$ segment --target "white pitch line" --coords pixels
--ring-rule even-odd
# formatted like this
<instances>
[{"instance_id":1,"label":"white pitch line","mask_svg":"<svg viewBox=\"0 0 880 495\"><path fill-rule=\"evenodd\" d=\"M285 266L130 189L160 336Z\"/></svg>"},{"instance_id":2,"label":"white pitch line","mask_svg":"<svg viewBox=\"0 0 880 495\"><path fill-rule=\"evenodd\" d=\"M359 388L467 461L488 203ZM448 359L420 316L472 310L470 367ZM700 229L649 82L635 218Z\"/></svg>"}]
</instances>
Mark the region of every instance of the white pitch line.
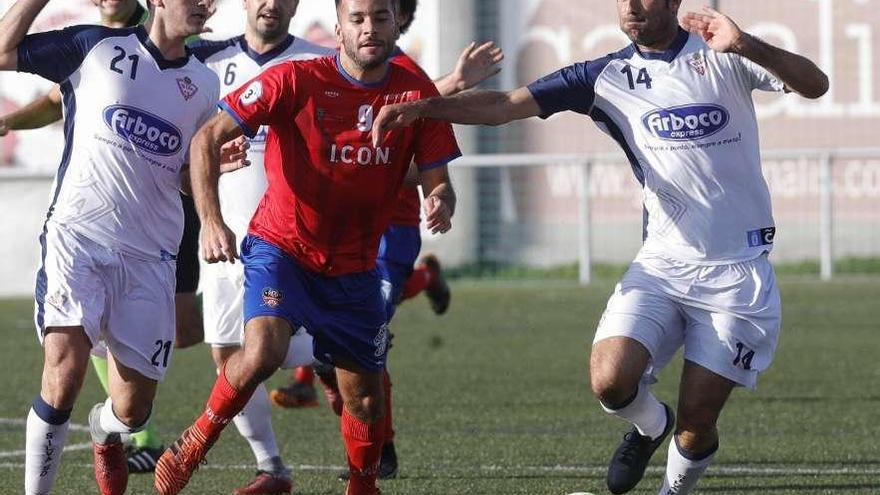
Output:
<instances>
[{"instance_id":1,"label":"white pitch line","mask_svg":"<svg viewBox=\"0 0 880 495\"><path fill-rule=\"evenodd\" d=\"M0 425L18 426L24 428L26 427L26 420L19 418L0 418ZM91 442L72 444L65 446L64 452L69 452L91 449ZM23 457L25 454L25 450L14 450L12 451L0 451L0 459L5 458ZM89 426L75 423L71 423L69 426L69 430L79 432L89 432Z\"/></svg>"},{"instance_id":2,"label":"white pitch line","mask_svg":"<svg viewBox=\"0 0 880 495\"><path fill-rule=\"evenodd\" d=\"M835 468L801 467L793 466L787 467L771 468L752 466L740 466L721 465L710 467L706 476L742 476L746 475L763 476L775 475L780 476L803 475L825 476L842 475L880 475L880 468ZM604 474L607 470L607 466L499 466L488 465L477 468L481 471L519 473L526 471L536 471L548 473L572 473L597 475ZM200 466L200 470L233 470L252 471L255 466L251 464L209 464ZM337 465L317 465L306 464L293 467L294 471L328 471L333 472L344 470L345 466ZM445 466L429 467L432 472L466 472L474 470L463 467ZM0 463L0 469L20 469L24 467L24 463L8 463ZM660 474L666 471L661 466L647 468L649 473ZM77 463L70 466L82 468L92 469L94 465L87 463ZM425 466L414 466L413 471L424 470Z\"/></svg>"},{"instance_id":3,"label":"white pitch line","mask_svg":"<svg viewBox=\"0 0 880 495\"><path fill-rule=\"evenodd\" d=\"M739 465L714 465L709 468L707 476L762 475L777 475L781 476L800 475L830 476L837 475L880 475L880 462L877 467L864 468L842 467L820 467L807 464L776 467L770 467ZM519 473L523 471L553 473L575 473L601 475L607 472L607 465L484 465L476 468L481 471ZM344 470L346 466L336 465L323 465L304 464L293 467L297 471L337 471ZM244 470L249 471L255 469L253 464L216 464L208 463L200 468L214 470L219 469ZM430 470L437 472L465 472L474 470L470 468L450 466L428 466ZM0 418L0 425L26 426L26 420L18 418ZM91 449L91 443L70 444L64 448L65 452ZM0 451L0 458L7 458L25 456L25 450ZM20 469L24 467L23 463L6 462L0 464L0 469ZM86 425L71 423L70 427L71 431L88 432L90 428ZM658 466L648 467L648 472L657 474L665 472L665 468ZM72 466L93 469L93 464L79 463ZM424 469L424 466L414 466L414 470Z\"/></svg>"}]
</instances>

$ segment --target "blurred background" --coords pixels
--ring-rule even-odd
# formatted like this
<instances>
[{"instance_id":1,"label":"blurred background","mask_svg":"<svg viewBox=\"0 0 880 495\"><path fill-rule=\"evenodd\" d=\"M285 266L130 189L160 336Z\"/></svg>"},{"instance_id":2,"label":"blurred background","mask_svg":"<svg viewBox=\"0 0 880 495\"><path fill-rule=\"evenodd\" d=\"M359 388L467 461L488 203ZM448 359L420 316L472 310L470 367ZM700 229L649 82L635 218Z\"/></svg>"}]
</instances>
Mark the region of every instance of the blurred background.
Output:
<instances>
[{"instance_id":1,"label":"blurred background","mask_svg":"<svg viewBox=\"0 0 880 495\"><path fill-rule=\"evenodd\" d=\"M766 177L773 196L778 231L773 258L780 270L828 279L843 273L880 274L880 76L880 17L878 0L718 0L714 2L683 1L682 13L713 2L749 32L779 46L810 57L831 76L831 91L819 101L807 101L792 95L756 94ZM451 166L460 198L454 231L441 238L424 233L425 250L435 251L458 276L576 278L586 284L596 273L619 272L641 246L641 193L622 152L585 117L567 113L542 122L535 119L500 128L458 127L456 131L466 156ZM507 53L501 74L483 86L504 89L516 88L570 63L601 57L629 43L617 27L615 5L612 0L579 0L575 9L569 0L420 0L415 25L400 43L435 78L451 70L461 50L472 40L495 40ZM37 239L49 200L50 187L64 143L60 124L42 130L11 133L0 142L0 296L31 295L39 254ZM332 46L335 14L331 0L302 0L291 30L295 35ZM91 0L52 1L34 25L34 32L98 21ZM47 92L49 85L35 76L0 73L0 114L5 114ZM243 31L243 12L240 0L220 0L209 38L227 38ZM13 2L0 0L0 13Z\"/></svg>"}]
</instances>

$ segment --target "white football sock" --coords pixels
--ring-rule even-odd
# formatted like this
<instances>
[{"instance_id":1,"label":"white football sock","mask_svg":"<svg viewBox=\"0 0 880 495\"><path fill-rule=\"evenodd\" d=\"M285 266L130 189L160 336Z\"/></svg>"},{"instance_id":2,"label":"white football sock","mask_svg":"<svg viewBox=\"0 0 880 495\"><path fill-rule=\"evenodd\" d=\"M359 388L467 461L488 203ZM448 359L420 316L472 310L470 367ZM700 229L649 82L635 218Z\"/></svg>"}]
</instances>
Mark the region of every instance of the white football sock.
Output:
<instances>
[{"instance_id":1,"label":"white football sock","mask_svg":"<svg viewBox=\"0 0 880 495\"><path fill-rule=\"evenodd\" d=\"M239 432L249 443L260 469L268 471L275 468L272 458L281 458L276 442L271 420L271 409L265 385L261 383L255 390L254 394L239 414L234 417L233 421Z\"/></svg>"},{"instance_id":2,"label":"white football sock","mask_svg":"<svg viewBox=\"0 0 880 495\"><path fill-rule=\"evenodd\" d=\"M149 417L140 425L132 427L122 422L114 413L112 399L108 397L104 403L96 405L94 409L98 409L97 414L93 411L90 415L90 429L92 434L92 438L95 443L106 443L108 440L108 436L116 434L120 436L120 441L122 435L129 435L142 430L149 421ZM97 421L95 421L95 416L97 416Z\"/></svg>"},{"instance_id":3,"label":"white football sock","mask_svg":"<svg viewBox=\"0 0 880 495\"><path fill-rule=\"evenodd\" d=\"M682 451L678 444L678 439L676 435L669 444L667 466L663 485L658 495L684 495L690 493L696 486L698 481L713 459L718 448L717 444L705 452L696 454Z\"/></svg>"},{"instance_id":4,"label":"white football sock","mask_svg":"<svg viewBox=\"0 0 880 495\"><path fill-rule=\"evenodd\" d=\"M66 411L60 411L52 408L38 398L30 410L27 418L26 429L25 464L25 495L47 494L51 492L56 478L69 427L70 410ZM41 409L39 414L35 409Z\"/></svg>"},{"instance_id":5,"label":"white football sock","mask_svg":"<svg viewBox=\"0 0 880 495\"><path fill-rule=\"evenodd\" d=\"M611 409L603 403L602 406L605 412L633 424L642 436L646 436L655 439L663 433L667 423L667 416L665 407L651 392L648 386L644 384L640 384L636 395L630 403L619 409Z\"/></svg>"}]
</instances>

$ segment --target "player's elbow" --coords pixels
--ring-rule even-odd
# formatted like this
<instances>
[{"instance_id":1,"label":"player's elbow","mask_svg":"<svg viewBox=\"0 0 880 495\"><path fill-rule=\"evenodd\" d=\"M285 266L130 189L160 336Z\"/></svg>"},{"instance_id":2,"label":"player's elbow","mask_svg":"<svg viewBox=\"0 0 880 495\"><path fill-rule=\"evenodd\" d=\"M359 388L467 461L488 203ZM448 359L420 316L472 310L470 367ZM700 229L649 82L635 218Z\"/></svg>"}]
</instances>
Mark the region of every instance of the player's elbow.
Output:
<instances>
[{"instance_id":1,"label":"player's elbow","mask_svg":"<svg viewBox=\"0 0 880 495\"><path fill-rule=\"evenodd\" d=\"M830 87L830 82L828 77L823 71L819 71L813 83L809 87L799 91L800 95L808 99L817 99L825 95L828 91Z\"/></svg>"}]
</instances>

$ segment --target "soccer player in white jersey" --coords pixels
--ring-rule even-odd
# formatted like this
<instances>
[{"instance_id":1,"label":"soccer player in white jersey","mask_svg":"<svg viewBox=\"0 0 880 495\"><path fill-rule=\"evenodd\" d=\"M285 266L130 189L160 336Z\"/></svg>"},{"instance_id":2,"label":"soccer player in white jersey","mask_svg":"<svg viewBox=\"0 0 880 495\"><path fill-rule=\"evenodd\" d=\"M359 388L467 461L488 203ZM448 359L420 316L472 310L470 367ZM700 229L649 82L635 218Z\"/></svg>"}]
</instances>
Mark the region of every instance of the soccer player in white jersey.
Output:
<instances>
[{"instance_id":1,"label":"soccer player in white jersey","mask_svg":"<svg viewBox=\"0 0 880 495\"><path fill-rule=\"evenodd\" d=\"M610 299L593 342L590 370L592 389L605 411L634 425L612 457L606 481L612 494L630 491L642 477L651 455L674 428L661 495L689 494L719 448L716 421L734 386L755 387L758 375L768 367L774 355L780 324L780 301L772 267L767 260L775 232L768 188L762 176L757 121L751 97L752 90L792 91L813 99L826 93L829 79L809 59L772 46L740 30L731 19L712 9L686 15L683 23L693 34L680 29L677 15L681 0L618 0L620 27L634 43L618 52L596 60L573 64L511 93L480 91L383 108L374 123L374 142L380 142L386 129L407 125L419 118L438 118L466 124L499 124L535 116L545 117L568 109L589 116L623 148L643 189L646 218L644 246ZM677 424L671 408L658 401L648 388L655 375L683 345L685 361L679 393Z\"/></svg>"},{"instance_id":2,"label":"soccer player in white jersey","mask_svg":"<svg viewBox=\"0 0 880 495\"><path fill-rule=\"evenodd\" d=\"M247 17L245 34L223 41L205 41L190 46L194 55L204 62L220 78L220 96L224 97L275 64L291 60L303 60L335 54L335 50L319 46L289 34L289 26L298 6L298 0L244 0ZM205 342L212 346L212 357L218 369L222 369L227 359L242 346L244 325L243 318L244 272L242 264L202 264L203 307L205 326ZM257 475L249 484L236 490L237 495L273 494L288 493L292 490L291 471L282 461L271 423L271 408L265 386L261 383L243 410L232 419L239 432L248 442L257 461ZM247 235L248 225L267 187L264 157L268 128L263 126L249 142L248 160L252 163L248 168L221 178L219 184L221 211L239 242ZM312 337L301 329L292 337L286 366L293 367L312 363Z\"/></svg>"},{"instance_id":3,"label":"soccer player in white jersey","mask_svg":"<svg viewBox=\"0 0 880 495\"><path fill-rule=\"evenodd\" d=\"M49 0L19 0L0 21L0 69L34 73L60 84L63 96L66 140L41 241L43 264L37 275L35 323L44 351L43 385L28 414L26 436L25 493L49 493L53 487L69 424L69 418L88 365L90 349L100 340L106 341L111 359L109 368L110 398L94 407L89 416L97 481L101 494L123 494L127 485L128 471L120 434L139 431L149 419L157 385L169 365L174 338L175 253L181 238L183 219L179 191L190 139L202 123L213 115L220 87L213 73L186 52L184 40L201 31L214 8L212 0L152 0L154 15L149 32L143 27L113 29L97 26L81 26L25 36L31 24Z\"/></svg>"},{"instance_id":4,"label":"soccer player in white jersey","mask_svg":"<svg viewBox=\"0 0 880 495\"><path fill-rule=\"evenodd\" d=\"M198 252L198 220L192 198L182 193L181 198L184 211L184 234L177 252L175 295L175 349L182 349L198 343L203 339L201 317L196 298L199 267ZM0 117L0 137L10 130L22 130L44 127L62 119L62 96L60 86L54 85L50 92L20 109ZM144 429L129 436L128 454L129 473L143 473L152 472L159 457L165 449L154 420L150 420ZM112 28L132 27L146 23L149 19L149 12L136 0L92 0L99 11L101 26ZM108 364L105 346L101 343L93 347L91 361L104 392L109 395Z\"/></svg>"}]
</instances>

